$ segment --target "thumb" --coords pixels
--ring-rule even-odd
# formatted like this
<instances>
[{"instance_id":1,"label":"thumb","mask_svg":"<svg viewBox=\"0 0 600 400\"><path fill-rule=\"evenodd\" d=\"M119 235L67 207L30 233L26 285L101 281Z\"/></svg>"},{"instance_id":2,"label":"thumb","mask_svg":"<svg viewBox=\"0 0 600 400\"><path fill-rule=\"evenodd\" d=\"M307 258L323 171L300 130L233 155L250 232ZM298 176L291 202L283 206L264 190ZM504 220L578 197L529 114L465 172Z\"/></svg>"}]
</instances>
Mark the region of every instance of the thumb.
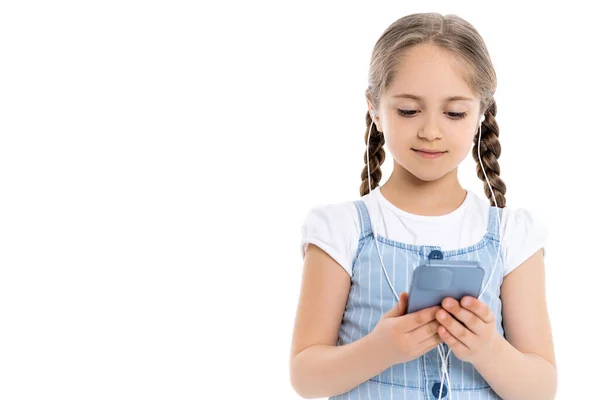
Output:
<instances>
[{"instance_id":1,"label":"thumb","mask_svg":"<svg viewBox=\"0 0 600 400\"><path fill-rule=\"evenodd\" d=\"M398 317L403 315L406 313L407 307L408 293L406 292L402 292L399 297L399 301L395 304L393 308L388 311L383 317L384 318Z\"/></svg>"}]
</instances>

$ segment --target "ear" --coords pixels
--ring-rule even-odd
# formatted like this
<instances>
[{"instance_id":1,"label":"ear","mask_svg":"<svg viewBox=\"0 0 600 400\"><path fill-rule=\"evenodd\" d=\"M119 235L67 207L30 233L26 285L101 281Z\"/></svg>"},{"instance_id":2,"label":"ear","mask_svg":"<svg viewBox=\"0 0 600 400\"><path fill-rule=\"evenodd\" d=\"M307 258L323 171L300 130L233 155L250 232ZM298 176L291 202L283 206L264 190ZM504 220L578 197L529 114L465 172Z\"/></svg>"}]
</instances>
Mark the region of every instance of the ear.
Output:
<instances>
[{"instance_id":1,"label":"ear","mask_svg":"<svg viewBox=\"0 0 600 400\"><path fill-rule=\"evenodd\" d=\"M366 99L369 113L371 114L371 117L375 124L378 131L382 131L379 128L379 112L374 108L372 103L371 102L368 97Z\"/></svg>"},{"instance_id":2,"label":"ear","mask_svg":"<svg viewBox=\"0 0 600 400\"><path fill-rule=\"evenodd\" d=\"M373 114L374 108L371 102L367 96L366 98L367 106L369 114L370 112L371 114L372 116Z\"/></svg>"}]
</instances>

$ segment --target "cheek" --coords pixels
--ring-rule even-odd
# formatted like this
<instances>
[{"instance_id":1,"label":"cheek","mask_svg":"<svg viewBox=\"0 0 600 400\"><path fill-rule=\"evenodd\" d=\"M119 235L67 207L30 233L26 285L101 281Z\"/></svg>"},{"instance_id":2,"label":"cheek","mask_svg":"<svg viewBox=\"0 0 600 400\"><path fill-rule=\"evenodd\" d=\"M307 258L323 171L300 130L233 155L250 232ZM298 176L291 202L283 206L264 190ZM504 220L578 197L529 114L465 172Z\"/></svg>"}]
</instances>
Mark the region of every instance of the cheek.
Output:
<instances>
[{"instance_id":1,"label":"cheek","mask_svg":"<svg viewBox=\"0 0 600 400\"><path fill-rule=\"evenodd\" d=\"M465 154L469 152L473 144L471 140L468 137L455 145L458 150L461 154Z\"/></svg>"},{"instance_id":2,"label":"cheek","mask_svg":"<svg viewBox=\"0 0 600 400\"><path fill-rule=\"evenodd\" d=\"M385 143L390 149L394 148L401 147L404 142L405 144L407 140L404 135L400 132L389 128L391 127L387 127L384 131L384 135Z\"/></svg>"},{"instance_id":3,"label":"cheek","mask_svg":"<svg viewBox=\"0 0 600 400\"><path fill-rule=\"evenodd\" d=\"M470 155L472 146L471 148L472 143L470 143L468 139L465 140L457 144L456 143L453 151L454 153L454 158L456 163L459 164L465 160Z\"/></svg>"},{"instance_id":4,"label":"cheek","mask_svg":"<svg viewBox=\"0 0 600 400\"><path fill-rule=\"evenodd\" d=\"M392 133L390 135L389 131L384 131L384 135L385 143L387 146L392 148L397 147L401 142L402 144L403 140L400 135Z\"/></svg>"},{"instance_id":5,"label":"cheek","mask_svg":"<svg viewBox=\"0 0 600 400\"><path fill-rule=\"evenodd\" d=\"M473 143L473 136L469 133L465 134L465 132L458 132L454 135L447 135L449 145L455 152L461 154L465 154L469 152Z\"/></svg>"},{"instance_id":6,"label":"cheek","mask_svg":"<svg viewBox=\"0 0 600 400\"><path fill-rule=\"evenodd\" d=\"M398 132L394 133L391 132L390 134L384 133L385 141L385 145L387 149L396 160L403 159L407 157L408 152L413 152L409 149L414 145L414 139L412 142L409 138L408 135L404 135Z\"/></svg>"}]
</instances>

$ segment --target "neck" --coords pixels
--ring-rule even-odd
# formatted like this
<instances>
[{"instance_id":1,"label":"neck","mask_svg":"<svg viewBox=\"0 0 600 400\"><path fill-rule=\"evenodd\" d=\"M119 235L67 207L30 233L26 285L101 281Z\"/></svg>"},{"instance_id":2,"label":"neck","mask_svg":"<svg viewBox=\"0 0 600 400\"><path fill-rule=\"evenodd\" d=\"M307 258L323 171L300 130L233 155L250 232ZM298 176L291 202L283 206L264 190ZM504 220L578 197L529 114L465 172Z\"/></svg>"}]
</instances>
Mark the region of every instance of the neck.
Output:
<instances>
[{"instance_id":1,"label":"neck","mask_svg":"<svg viewBox=\"0 0 600 400\"><path fill-rule=\"evenodd\" d=\"M451 171L439 179L434 181L424 181L415 176L394 161L394 169L392 175L380 189L382 195L389 201L397 207L407 212L419 215L424 215L435 216L447 214L457 209L465 200L467 193L458 180L457 172L457 168Z\"/></svg>"}]
</instances>

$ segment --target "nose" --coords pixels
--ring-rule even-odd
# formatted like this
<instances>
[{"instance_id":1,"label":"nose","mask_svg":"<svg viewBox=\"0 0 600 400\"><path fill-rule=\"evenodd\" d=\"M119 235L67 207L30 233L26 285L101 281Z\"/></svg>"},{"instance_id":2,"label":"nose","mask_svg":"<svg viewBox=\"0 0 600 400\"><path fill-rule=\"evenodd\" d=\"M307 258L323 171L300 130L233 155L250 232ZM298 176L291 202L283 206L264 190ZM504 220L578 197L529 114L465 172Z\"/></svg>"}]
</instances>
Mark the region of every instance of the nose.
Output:
<instances>
[{"instance_id":1,"label":"nose","mask_svg":"<svg viewBox=\"0 0 600 400\"><path fill-rule=\"evenodd\" d=\"M426 139L431 141L441 137L441 133L436 122L435 116L431 115L426 119L418 134L420 138Z\"/></svg>"}]
</instances>

